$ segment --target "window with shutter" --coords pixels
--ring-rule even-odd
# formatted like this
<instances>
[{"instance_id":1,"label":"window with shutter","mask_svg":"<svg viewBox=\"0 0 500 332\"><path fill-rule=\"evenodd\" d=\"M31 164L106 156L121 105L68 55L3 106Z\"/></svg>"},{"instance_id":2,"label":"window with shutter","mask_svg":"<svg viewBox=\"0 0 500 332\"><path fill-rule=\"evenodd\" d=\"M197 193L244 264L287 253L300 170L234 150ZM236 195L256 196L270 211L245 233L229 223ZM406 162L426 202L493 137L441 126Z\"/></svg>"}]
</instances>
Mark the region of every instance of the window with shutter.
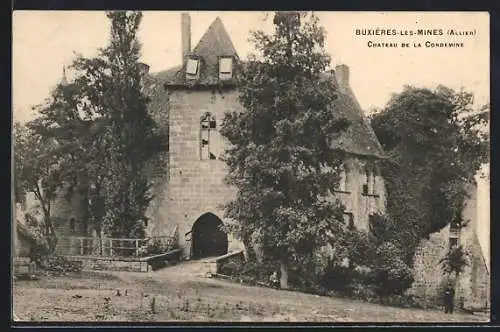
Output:
<instances>
[{"instance_id":1,"label":"window with shutter","mask_svg":"<svg viewBox=\"0 0 500 332\"><path fill-rule=\"evenodd\" d=\"M455 238L450 238L449 241L449 248L450 250L457 246L458 246L458 238L454 237Z\"/></svg>"},{"instance_id":2,"label":"window with shutter","mask_svg":"<svg viewBox=\"0 0 500 332\"><path fill-rule=\"evenodd\" d=\"M219 61L219 78L222 79L230 79L232 76L232 71L233 59L228 57L224 58L220 58Z\"/></svg>"},{"instance_id":3,"label":"window with shutter","mask_svg":"<svg viewBox=\"0 0 500 332\"><path fill-rule=\"evenodd\" d=\"M188 59L186 67L186 74L195 76L196 75L198 74L199 61L200 60L191 58L192 59Z\"/></svg>"}]
</instances>

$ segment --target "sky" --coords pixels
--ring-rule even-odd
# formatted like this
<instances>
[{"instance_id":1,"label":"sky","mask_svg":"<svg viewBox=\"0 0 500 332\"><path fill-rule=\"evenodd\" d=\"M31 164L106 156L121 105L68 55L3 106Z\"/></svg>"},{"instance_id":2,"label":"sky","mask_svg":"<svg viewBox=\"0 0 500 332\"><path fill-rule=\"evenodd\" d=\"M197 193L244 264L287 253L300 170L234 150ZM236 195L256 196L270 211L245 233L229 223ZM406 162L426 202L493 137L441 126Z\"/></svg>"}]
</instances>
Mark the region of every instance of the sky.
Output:
<instances>
[{"instance_id":1,"label":"sky","mask_svg":"<svg viewBox=\"0 0 500 332\"><path fill-rule=\"evenodd\" d=\"M392 94L400 92L405 84L433 88L440 84L456 89L463 87L475 94L478 106L489 101L489 13L417 12L316 12L326 32L326 48L332 57L332 66L345 63L350 69L350 84L364 111L383 107L389 100ZM96 55L99 47L105 47L109 38L109 22L103 11L16 11L13 15L13 116L15 120L26 121L34 117L31 107L44 101L52 88L61 80L63 65L70 65L76 53L89 57ZM181 64L180 12L145 11L138 35L142 45L141 61L150 65L151 72L157 72ZM227 30L239 55L243 60L252 50L252 45L248 39L250 31L260 29L271 31L271 20L264 21L265 16L272 17L264 12L190 12L192 29L192 44L193 48L214 19L219 16ZM355 35L357 30L394 29L398 31L413 31L417 29L453 29L474 31L474 36L379 36L375 35L363 36ZM405 42L409 44L430 42L464 42L464 48L400 48L375 48L367 46L368 41L398 43ZM489 226L489 187L480 193L480 209L479 218L484 221L484 225ZM480 238L484 248L489 242L489 227L481 227Z\"/></svg>"},{"instance_id":2,"label":"sky","mask_svg":"<svg viewBox=\"0 0 500 332\"><path fill-rule=\"evenodd\" d=\"M441 84L457 89L463 87L475 93L478 103L489 102L489 17L487 13L391 12L316 12L326 32L326 48L332 57L332 65L345 64L350 67L350 83L364 111L383 107L394 93L400 92L405 84L431 88ZM16 11L13 15L13 115L16 120L26 121L33 117L31 106L41 103L61 78L63 65L70 65L76 53L89 57L97 54L98 48L106 46L109 38L109 22L103 11ZM149 64L153 73L181 64L180 11L145 11L138 35L142 45L142 61ZM192 24L192 47L194 47L210 24L217 16L221 18L242 60L252 51L252 45L248 39L250 31L260 29L271 31L271 18L264 22L267 12L221 12L207 11L203 12L190 12ZM404 30L427 29L455 29L476 30L475 36L448 37L356 36L356 29L378 29ZM369 48L366 42L424 42L428 41L463 41L465 46L461 48Z\"/></svg>"}]
</instances>

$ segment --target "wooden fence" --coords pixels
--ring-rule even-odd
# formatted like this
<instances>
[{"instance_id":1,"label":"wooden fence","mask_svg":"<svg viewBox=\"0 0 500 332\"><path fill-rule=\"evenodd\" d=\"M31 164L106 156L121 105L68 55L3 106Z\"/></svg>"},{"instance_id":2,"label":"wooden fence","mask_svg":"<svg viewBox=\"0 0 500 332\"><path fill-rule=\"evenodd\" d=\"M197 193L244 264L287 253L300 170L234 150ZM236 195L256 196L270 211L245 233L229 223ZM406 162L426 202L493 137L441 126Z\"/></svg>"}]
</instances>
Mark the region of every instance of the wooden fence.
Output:
<instances>
[{"instance_id":1,"label":"wooden fence","mask_svg":"<svg viewBox=\"0 0 500 332\"><path fill-rule=\"evenodd\" d=\"M56 255L69 256L86 256L104 258L134 258L143 257L152 254L145 249L152 246L157 248L157 254L163 251L166 252L176 248L177 244L177 240L175 236L158 236L140 239L136 238L112 238L82 237L70 236L68 237L58 237L55 249Z\"/></svg>"}]
</instances>

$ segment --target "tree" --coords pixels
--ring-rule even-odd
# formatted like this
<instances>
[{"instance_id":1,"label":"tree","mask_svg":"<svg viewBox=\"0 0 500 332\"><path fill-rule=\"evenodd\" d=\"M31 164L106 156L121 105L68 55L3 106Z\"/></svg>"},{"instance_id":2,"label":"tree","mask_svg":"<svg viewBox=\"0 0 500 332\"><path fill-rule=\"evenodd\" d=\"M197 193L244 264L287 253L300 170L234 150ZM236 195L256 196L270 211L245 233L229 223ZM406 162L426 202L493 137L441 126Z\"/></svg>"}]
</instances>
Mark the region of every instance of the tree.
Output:
<instances>
[{"instance_id":1,"label":"tree","mask_svg":"<svg viewBox=\"0 0 500 332\"><path fill-rule=\"evenodd\" d=\"M442 228L452 222L457 213L462 211L467 195L468 186L474 183L474 177L482 164L488 161L489 138L481 129L487 119L484 111L488 106L482 108L483 112L477 113L473 106L473 95L463 90L457 92L442 86L432 90L407 86L400 94L394 95L385 108L373 116L372 125L382 145L391 157L382 165L382 172L387 190L387 210L390 218L396 221L401 229L406 229L400 240L407 264L412 262L415 249L421 239Z\"/></svg>"},{"instance_id":2,"label":"tree","mask_svg":"<svg viewBox=\"0 0 500 332\"><path fill-rule=\"evenodd\" d=\"M28 125L41 137L57 142L57 148L52 152L59 157L60 163L59 181L63 185L68 198L79 195L81 208L84 213L83 228L87 233L89 221L92 221L99 237L101 232L114 237L142 237L144 232L143 222L150 197L149 192L149 179L144 175L143 168L146 162L160 151L165 149L167 140L156 131L155 125L147 109L148 98L142 94L138 61L140 46L135 36L142 17L141 12L106 12L111 24L111 41L109 46L100 50L96 57L90 58L78 56L70 67L75 77L71 82L58 85L51 94L46 103L38 107L39 116Z\"/></svg>"},{"instance_id":3,"label":"tree","mask_svg":"<svg viewBox=\"0 0 500 332\"><path fill-rule=\"evenodd\" d=\"M26 193L32 193L37 201L43 216L43 224L45 236L55 237L54 227L52 223L51 214L52 203L56 197L56 192L60 184L59 177L59 158L53 153L57 145L55 141L42 136L28 127L18 122L13 126L14 140L14 151L15 167L14 172L15 180L16 202L24 202ZM52 249L55 243L51 241Z\"/></svg>"},{"instance_id":4,"label":"tree","mask_svg":"<svg viewBox=\"0 0 500 332\"><path fill-rule=\"evenodd\" d=\"M104 222L107 233L114 237L143 237L145 213L151 198L149 194L149 180L142 171L147 160L155 154L158 143L158 138L155 134L155 124L147 110L148 99L141 91L141 75L138 61L140 53L140 45L137 39L137 31L142 18L142 12L109 11L107 15L111 23L111 41L109 46L101 51L100 55L90 62L82 61L81 66L89 65L93 69L97 63L97 69L102 73L99 83L103 86L96 91L98 101L109 120L107 136L110 141L106 155L106 168L108 172L104 174L105 190L105 211Z\"/></svg>"},{"instance_id":5,"label":"tree","mask_svg":"<svg viewBox=\"0 0 500 332\"><path fill-rule=\"evenodd\" d=\"M314 250L328 243L334 235L343 231L342 205L336 200L330 199L330 191L339 181L339 168L344 157L343 153L331 149L329 143L332 138L348 125L346 120L337 116L333 104L336 94L331 80L323 76L331 58L324 51L324 30L318 26L318 19L314 15L294 12L278 12L273 16L274 34L268 35L260 31L252 33L253 41L259 56L253 56L243 70L241 77L241 91L240 101L246 111L227 113L220 132L230 143L226 159L229 170L226 181L237 188L236 199L226 206L226 216L238 222L231 229L246 242L253 237L266 256L280 262L282 288L288 288L288 266L292 257L310 257Z\"/></svg>"},{"instance_id":6,"label":"tree","mask_svg":"<svg viewBox=\"0 0 500 332\"><path fill-rule=\"evenodd\" d=\"M52 152L60 159L59 170L60 189L68 200L78 195L83 216L82 220L84 236L89 234L89 222L92 221L99 237L101 232L100 228L101 220L104 214L103 199L103 185L105 165L105 158L108 141L106 130L107 119L102 116L102 109L89 101L87 91L97 89L83 80L84 74L73 82L59 85L54 89L45 104L38 106L38 117L27 124L30 128L41 136L57 142L57 146Z\"/></svg>"}]
</instances>

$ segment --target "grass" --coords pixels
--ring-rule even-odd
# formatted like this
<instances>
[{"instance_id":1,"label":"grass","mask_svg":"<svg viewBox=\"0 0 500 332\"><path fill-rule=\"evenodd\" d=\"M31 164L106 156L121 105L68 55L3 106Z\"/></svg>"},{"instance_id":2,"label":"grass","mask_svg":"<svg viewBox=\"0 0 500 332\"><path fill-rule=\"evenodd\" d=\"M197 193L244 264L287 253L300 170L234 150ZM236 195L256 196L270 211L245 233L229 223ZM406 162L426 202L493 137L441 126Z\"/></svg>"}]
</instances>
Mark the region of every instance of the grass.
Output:
<instances>
[{"instance_id":1,"label":"grass","mask_svg":"<svg viewBox=\"0 0 500 332\"><path fill-rule=\"evenodd\" d=\"M61 276L43 276L33 281L14 281L14 311L21 321L126 321L143 322L148 321L159 322L182 321L224 321L271 322L275 321L330 322L485 322L489 317L460 314L446 315L439 311L397 308L338 298L323 297L301 293L246 286L223 281L178 274L178 270L168 268L156 272L142 273L125 272L115 273L90 272L72 273Z\"/></svg>"}]
</instances>

